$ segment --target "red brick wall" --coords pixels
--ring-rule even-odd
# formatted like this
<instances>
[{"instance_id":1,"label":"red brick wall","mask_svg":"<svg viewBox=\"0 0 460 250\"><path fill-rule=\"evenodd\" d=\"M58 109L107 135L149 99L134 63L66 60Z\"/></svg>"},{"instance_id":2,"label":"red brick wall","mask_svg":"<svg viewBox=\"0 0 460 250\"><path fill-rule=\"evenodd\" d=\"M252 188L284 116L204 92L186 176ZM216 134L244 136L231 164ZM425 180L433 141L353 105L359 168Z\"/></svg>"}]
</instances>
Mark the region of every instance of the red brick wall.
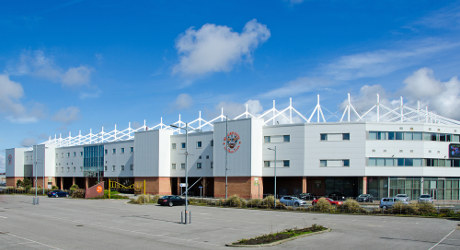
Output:
<instances>
[{"instance_id":1,"label":"red brick wall","mask_svg":"<svg viewBox=\"0 0 460 250\"><path fill-rule=\"evenodd\" d=\"M262 177L228 177L228 196L237 195L242 198L248 199L257 198L262 198L263 194L263 182ZM214 177L214 196L216 197L225 198L225 177ZM255 178L259 178L257 181L258 185L254 185L256 184Z\"/></svg>"},{"instance_id":2,"label":"red brick wall","mask_svg":"<svg viewBox=\"0 0 460 250\"><path fill-rule=\"evenodd\" d=\"M6 184L7 186L16 187L16 184L17 180L21 180L21 181L25 178L21 177L7 177L6 180Z\"/></svg>"},{"instance_id":3,"label":"red brick wall","mask_svg":"<svg viewBox=\"0 0 460 250\"><path fill-rule=\"evenodd\" d=\"M85 199L92 198L102 197L104 194L104 182L100 182L99 184L93 186L86 189L85 195ZM98 192L98 187L100 187L99 190L101 192Z\"/></svg>"},{"instance_id":4,"label":"red brick wall","mask_svg":"<svg viewBox=\"0 0 460 250\"><path fill-rule=\"evenodd\" d=\"M138 186L142 186L145 179L146 183L146 193L151 194L167 195L171 195L171 181L169 177L136 177L135 180L135 185Z\"/></svg>"}]
</instances>

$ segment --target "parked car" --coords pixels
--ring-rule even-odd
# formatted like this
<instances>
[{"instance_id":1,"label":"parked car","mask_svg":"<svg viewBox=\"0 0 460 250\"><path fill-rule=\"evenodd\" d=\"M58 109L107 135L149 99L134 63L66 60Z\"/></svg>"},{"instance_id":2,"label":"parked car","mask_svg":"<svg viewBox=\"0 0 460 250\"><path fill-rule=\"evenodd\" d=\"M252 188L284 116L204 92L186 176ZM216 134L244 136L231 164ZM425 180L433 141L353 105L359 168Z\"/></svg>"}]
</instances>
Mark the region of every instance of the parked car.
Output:
<instances>
[{"instance_id":1,"label":"parked car","mask_svg":"<svg viewBox=\"0 0 460 250\"><path fill-rule=\"evenodd\" d=\"M325 198L331 205L335 205L338 206L343 204L343 201L336 201L330 198ZM316 205L316 203L317 203L319 199L315 199L312 201L312 205Z\"/></svg>"},{"instance_id":2,"label":"parked car","mask_svg":"<svg viewBox=\"0 0 460 250\"><path fill-rule=\"evenodd\" d=\"M334 193L330 193L327 197L332 199L336 201L342 201L346 199L346 197L343 193L339 192L332 192Z\"/></svg>"},{"instance_id":3,"label":"parked car","mask_svg":"<svg viewBox=\"0 0 460 250\"><path fill-rule=\"evenodd\" d=\"M408 201L406 201L400 200L394 197L386 197L381 199L379 207L385 209L393 207L393 206L396 202L400 202L404 204L408 204Z\"/></svg>"},{"instance_id":4,"label":"parked car","mask_svg":"<svg viewBox=\"0 0 460 250\"><path fill-rule=\"evenodd\" d=\"M280 198L280 202L287 206L292 206L296 207L301 206L306 206L306 201L293 196L284 196Z\"/></svg>"},{"instance_id":5,"label":"parked car","mask_svg":"<svg viewBox=\"0 0 460 250\"><path fill-rule=\"evenodd\" d=\"M310 193L302 193L298 195L297 196L297 197L303 200L311 200L315 199L315 195Z\"/></svg>"},{"instance_id":6,"label":"parked car","mask_svg":"<svg viewBox=\"0 0 460 250\"><path fill-rule=\"evenodd\" d=\"M397 194L394 198L400 201L409 202L410 200L410 199L407 194Z\"/></svg>"},{"instance_id":7,"label":"parked car","mask_svg":"<svg viewBox=\"0 0 460 250\"><path fill-rule=\"evenodd\" d=\"M181 198L180 196L174 195L170 195L168 196L164 196L160 198L159 198L157 203L161 205L167 205L171 207L175 205L185 205L185 199Z\"/></svg>"},{"instance_id":8,"label":"parked car","mask_svg":"<svg viewBox=\"0 0 460 250\"><path fill-rule=\"evenodd\" d=\"M427 194L423 194L419 197L418 202L420 203L424 203L422 202L429 203L433 203L433 200L431 196Z\"/></svg>"},{"instance_id":9,"label":"parked car","mask_svg":"<svg viewBox=\"0 0 460 250\"><path fill-rule=\"evenodd\" d=\"M52 191L51 191L47 193L48 197L56 197L54 198L61 197L68 197L70 196L69 193L61 190L54 190Z\"/></svg>"},{"instance_id":10,"label":"parked car","mask_svg":"<svg viewBox=\"0 0 460 250\"><path fill-rule=\"evenodd\" d=\"M360 195L355 199L359 202L372 202L374 201L374 197L372 195L368 194L362 194Z\"/></svg>"}]
</instances>

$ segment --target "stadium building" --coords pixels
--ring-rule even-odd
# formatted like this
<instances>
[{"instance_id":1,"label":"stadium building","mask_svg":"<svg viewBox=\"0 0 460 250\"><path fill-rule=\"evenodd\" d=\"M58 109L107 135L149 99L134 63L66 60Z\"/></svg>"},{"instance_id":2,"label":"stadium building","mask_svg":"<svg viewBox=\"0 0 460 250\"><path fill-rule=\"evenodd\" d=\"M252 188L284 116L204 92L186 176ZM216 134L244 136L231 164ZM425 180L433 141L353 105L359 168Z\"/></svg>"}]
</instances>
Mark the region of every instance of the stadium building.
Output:
<instances>
[{"instance_id":1,"label":"stadium building","mask_svg":"<svg viewBox=\"0 0 460 250\"><path fill-rule=\"evenodd\" d=\"M196 120L186 123L180 119L171 126L163 123L150 127L145 125L134 129L129 124L128 129L105 132L104 128L96 134L92 133L54 137L43 143L29 148L14 148L6 150L6 174L8 186L15 186L17 180L38 177L38 186L68 188L74 183L82 187L94 185L97 181L110 179L127 184L146 182L147 193L164 195L181 193L181 185L187 172L192 195L202 195L210 197L224 197L227 178L229 196L235 194L245 198L261 198L266 194L274 194L275 175L278 195L308 193L323 195L339 191L352 198L362 193L369 193L379 198L404 193L415 199L422 194L431 194L435 199L450 200L459 200L460 176L460 121L440 116L419 105L415 108L405 105L402 98L398 105L389 107L380 102L377 94L376 104L363 113L356 111L348 94L348 101L340 118L332 122L326 120L319 99L312 113L306 116L293 107L291 99L289 106L281 110L276 108L274 100L272 108L258 115L250 113L247 106L245 113L228 120L223 110L219 116L208 121L199 116Z\"/></svg>"}]
</instances>

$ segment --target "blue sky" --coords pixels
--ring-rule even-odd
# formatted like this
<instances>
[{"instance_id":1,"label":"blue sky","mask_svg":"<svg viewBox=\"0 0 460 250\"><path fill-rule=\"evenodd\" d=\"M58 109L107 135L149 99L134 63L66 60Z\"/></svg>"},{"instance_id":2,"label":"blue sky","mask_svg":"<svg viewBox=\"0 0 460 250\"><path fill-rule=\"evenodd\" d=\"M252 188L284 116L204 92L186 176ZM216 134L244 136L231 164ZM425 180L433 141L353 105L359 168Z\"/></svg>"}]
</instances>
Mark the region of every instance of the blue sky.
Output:
<instances>
[{"instance_id":1,"label":"blue sky","mask_svg":"<svg viewBox=\"0 0 460 250\"><path fill-rule=\"evenodd\" d=\"M316 104L316 94L321 94L321 104L330 111L326 116L333 120L349 91L358 109L370 108L377 92L389 103L403 95L409 104L420 100L436 113L460 120L460 84L458 80L460 61L460 1L341 1L337 0L209 1L127 1L19 1L1 2L0 9L0 150L41 142L54 134L87 133L91 127L98 132L103 125L108 131L117 123L119 128L126 128L128 123L141 124L145 118L148 125L156 125L163 116L166 123L176 121L179 113L186 120L195 119L200 109L205 119L215 117L222 105L231 115L241 110L247 101L254 112L270 108L274 98L281 107L286 105L293 96L294 106L308 116ZM0 170L4 165L4 153L0 151Z\"/></svg>"}]
</instances>

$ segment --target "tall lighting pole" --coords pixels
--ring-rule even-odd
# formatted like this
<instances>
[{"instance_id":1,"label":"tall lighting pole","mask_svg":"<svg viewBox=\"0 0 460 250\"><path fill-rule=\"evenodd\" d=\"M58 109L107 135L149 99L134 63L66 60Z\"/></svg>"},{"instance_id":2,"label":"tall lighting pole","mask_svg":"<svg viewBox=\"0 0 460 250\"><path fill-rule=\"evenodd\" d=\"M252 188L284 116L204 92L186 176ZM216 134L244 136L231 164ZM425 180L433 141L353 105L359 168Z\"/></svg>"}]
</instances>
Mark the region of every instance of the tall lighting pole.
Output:
<instances>
[{"instance_id":1,"label":"tall lighting pole","mask_svg":"<svg viewBox=\"0 0 460 250\"><path fill-rule=\"evenodd\" d=\"M226 116L226 124L225 141L225 198L227 201L228 197L228 177L227 173L228 167L227 169L228 149L228 116Z\"/></svg>"},{"instance_id":2,"label":"tall lighting pole","mask_svg":"<svg viewBox=\"0 0 460 250\"><path fill-rule=\"evenodd\" d=\"M277 179L276 172L276 159L277 149L275 145L274 149L270 148L267 149L270 150L274 151L274 207L276 210L276 177Z\"/></svg>"},{"instance_id":3,"label":"tall lighting pole","mask_svg":"<svg viewBox=\"0 0 460 250\"><path fill-rule=\"evenodd\" d=\"M37 178L38 174L37 169L38 171L37 162L37 148L35 144L34 146L35 162L35 171L34 169L35 175L35 198L33 203L34 205L38 205L38 195L37 186L38 182Z\"/></svg>"},{"instance_id":4,"label":"tall lighting pole","mask_svg":"<svg viewBox=\"0 0 460 250\"><path fill-rule=\"evenodd\" d=\"M188 123L184 123L186 124L185 130L186 136L186 143L185 162L186 160L185 167L185 176L186 182L185 201L185 224L187 224L188 214L188 188L189 190L188 183L188 142ZM184 128L177 126L172 124L172 125L169 126L180 129L184 129Z\"/></svg>"}]
</instances>

